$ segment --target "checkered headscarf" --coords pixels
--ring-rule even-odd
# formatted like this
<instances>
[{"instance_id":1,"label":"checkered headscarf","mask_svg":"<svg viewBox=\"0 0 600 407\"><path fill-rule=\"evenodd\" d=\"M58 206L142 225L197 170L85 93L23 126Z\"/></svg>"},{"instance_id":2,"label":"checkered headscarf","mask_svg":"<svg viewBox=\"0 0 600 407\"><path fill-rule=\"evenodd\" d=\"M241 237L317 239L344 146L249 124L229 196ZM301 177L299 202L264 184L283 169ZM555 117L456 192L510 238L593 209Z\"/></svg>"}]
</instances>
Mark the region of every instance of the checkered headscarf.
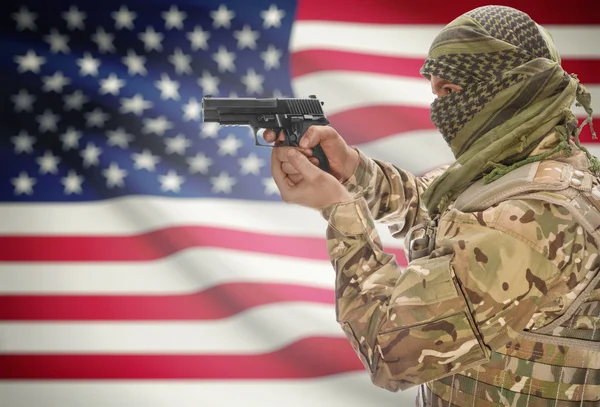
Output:
<instances>
[{"instance_id":1,"label":"checkered headscarf","mask_svg":"<svg viewBox=\"0 0 600 407\"><path fill-rule=\"evenodd\" d=\"M435 39L420 73L427 78L434 75L461 86L462 90L437 99L431 104L431 120L442 134L457 160L440 178L429 187L424 197L430 212L436 212L441 201L454 198L472 182L498 166L517 162L527 156L550 131L557 130L567 138L573 135L577 129L577 120L569 109L576 98L589 95L574 76L567 74L560 66L560 57L549 33L523 12L504 6L485 6L473 10L459 17L446 26Z\"/></svg>"}]
</instances>

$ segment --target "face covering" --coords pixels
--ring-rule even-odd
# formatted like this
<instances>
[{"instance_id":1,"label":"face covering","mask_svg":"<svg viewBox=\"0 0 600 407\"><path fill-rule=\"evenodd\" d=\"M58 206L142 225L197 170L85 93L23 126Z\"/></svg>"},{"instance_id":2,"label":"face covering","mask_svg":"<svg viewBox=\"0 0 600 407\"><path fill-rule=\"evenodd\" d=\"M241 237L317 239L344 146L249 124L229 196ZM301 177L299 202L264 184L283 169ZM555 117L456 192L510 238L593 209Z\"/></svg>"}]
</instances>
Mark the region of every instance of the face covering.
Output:
<instances>
[{"instance_id":1,"label":"face covering","mask_svg":"<svg viewBox=\"0 0 600 407\"><path fill-rule=\"evenodd\" d=\"M428 79L434 75L461 86L461 90L437 99L431 104L431 120L442 135L457 160L425 191L423 198L431 216L438 213L474 181L482 177L489 182L533 159L528 156L542 139L552 131L556 131L561 139L556 151L569 148L569 139L581 131L570 108L575 100L584 106L591 124L591 97L574 75L569 75L560 67L560 57L549 33L526 14L510 7L498 6L484 6L464 14L447 25L435 39L421 70L421 74ZM600 164L586 151L595 170L600 170ZM548 155L535 158L542 160Z\"/></svg>"}]
</instances>

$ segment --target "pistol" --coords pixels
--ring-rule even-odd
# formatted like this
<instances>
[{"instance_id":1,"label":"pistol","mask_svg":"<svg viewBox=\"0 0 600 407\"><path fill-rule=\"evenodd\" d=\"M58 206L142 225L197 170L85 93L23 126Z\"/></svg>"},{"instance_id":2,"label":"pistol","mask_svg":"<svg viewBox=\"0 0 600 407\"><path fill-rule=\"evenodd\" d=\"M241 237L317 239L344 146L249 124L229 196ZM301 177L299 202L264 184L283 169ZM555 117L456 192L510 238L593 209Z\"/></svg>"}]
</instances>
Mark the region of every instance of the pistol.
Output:
<instances>
[{"instance_id":1,"label":"pistol","mask_svg":"<svg viewBox=\"0 0 600 407\"><path fill-rule=\"evenodd\" d=\"M326 125L330 124L322 109L323 102L319 101L316 96L312 95L307 98L216 98L208 95L202 98L203 122L216 122L224 126L234 126L247 125L252 128L257 146L275 147L284 146L298 146L301 139L311 125ZM257 132L261 128L272 129L278 134L283 131L285 137L283 142L272 146L259 143ZM316 145L313 149L313 156L319 160L319 168L329 173L329 163L320 145Z\"/></svg>"}]
</instances>

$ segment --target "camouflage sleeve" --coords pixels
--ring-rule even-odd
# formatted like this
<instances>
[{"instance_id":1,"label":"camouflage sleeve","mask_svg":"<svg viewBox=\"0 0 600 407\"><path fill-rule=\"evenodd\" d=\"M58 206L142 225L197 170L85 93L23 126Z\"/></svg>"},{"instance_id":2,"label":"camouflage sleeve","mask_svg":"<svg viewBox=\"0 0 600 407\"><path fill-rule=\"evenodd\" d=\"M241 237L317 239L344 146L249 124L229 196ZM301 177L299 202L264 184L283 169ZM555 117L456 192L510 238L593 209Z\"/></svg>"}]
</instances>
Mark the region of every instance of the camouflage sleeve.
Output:
<instances>
[{"instance_id":1,"label":"camouflage sleeve","mask_svg":"<svg viewBox=\"0 0 600 407\"><path fill-rule=\"evenodd\" d=\"M549 261L548 253L556 253L556 241L538 244L540 231L533 223L527 235L518 233L519 227L530 221L532 210L525 208L507 210L502 204L482 214L467 214L456 211L456 215L440 222L435 252L428 257L415 260L402 270L393 256L384 252L365 200L360 198L352 202L334 205L323 210L322 214L328 221L327 246L336 274L335 291L337 320L376 385L391 391L396 391L441 378L487 362L491 351L504 345L526 327L548 290L560 278L558 263L585 243L572 226L559 225L561 242L574 241L571 246Z\"/></svg>"},{"instance_id":2,"label":"camouflage sleeve","mask_svg":"<svg viewBox=\"0 0 600 407\"><path fill-rule=\"evenodd\" d=\"M436 177L440 175L448 166L445 166L432 171L421 177L416 176L389 163L369 158L357 148L354 149L359 153L359 163L353 176L343 184L354 197L363 197L367 203L373 217L378 222L388 225L393 235L400 237L404 236L411 227L422 222L427 215L426 208L422 205L420 196Z\"/></svg>"}]
</instances>

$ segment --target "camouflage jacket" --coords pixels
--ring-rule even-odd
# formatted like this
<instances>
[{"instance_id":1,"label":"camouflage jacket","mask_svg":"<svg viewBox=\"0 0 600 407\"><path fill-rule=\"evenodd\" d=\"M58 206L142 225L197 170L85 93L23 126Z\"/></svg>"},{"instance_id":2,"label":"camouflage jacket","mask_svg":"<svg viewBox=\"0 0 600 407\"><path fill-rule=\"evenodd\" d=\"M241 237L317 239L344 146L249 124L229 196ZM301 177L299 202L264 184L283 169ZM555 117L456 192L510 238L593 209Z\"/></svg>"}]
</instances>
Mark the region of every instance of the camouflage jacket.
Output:
<instances>
[{"instance_id":1,"label":"camouflage jacket","mask_svg":"<svg viewBox=\"0 0 600 407\"><path fill-rule=\"evenodd\" d=\"M478 212L464 213L451 206L440 216L433 254L401 266L399 260L385 252L374 223L384 222L395 237L403 238L411 227L429 218L419 196L445 168L417 177L388 163L370 159L359 151L360 163L354 175L344 184L355 197L353 202L336 204L322 210L321 214L328 221L327 246L336 274L336 318L376 385L394 392L427 382L428 392L440 397L435 405L467 405L554 406L554 400L586 400L572 406L597 406L600 399L600 351L581 377L565 376L560 346L553 346L544 356L536 344L521 349L515 338L524 330L533 330L556 319L590 281L600 266L598 243L560 206L539 201L510 199ZM600 298L590 298L590 318L578 320L577 324L590 329L600 348ZM527 374L533 359L546 363L544 373ZM579 152L569 159L575 168L584 168L585 155ZM576 384L560 386L559 381Z\"/></svg>"}]
</instances>

